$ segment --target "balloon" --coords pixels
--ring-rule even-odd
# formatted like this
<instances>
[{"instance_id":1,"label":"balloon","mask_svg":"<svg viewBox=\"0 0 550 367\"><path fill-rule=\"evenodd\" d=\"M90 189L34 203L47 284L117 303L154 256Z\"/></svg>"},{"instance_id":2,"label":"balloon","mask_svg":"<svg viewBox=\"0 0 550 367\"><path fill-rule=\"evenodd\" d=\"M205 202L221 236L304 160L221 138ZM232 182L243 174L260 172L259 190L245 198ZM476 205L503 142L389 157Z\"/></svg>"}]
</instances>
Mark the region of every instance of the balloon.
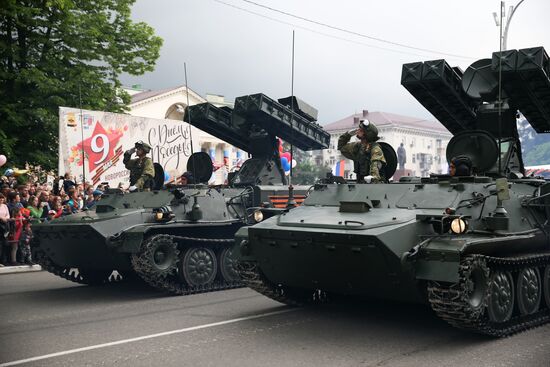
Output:
<instances>
[{"instance_id":1,"label":"balloon","mask_svg":"<svg viewBox=\"0 0 550 367\"><path fill-rule=\"evenodd\" d=\"M29 172L29 170L20 170L16 168L13 173L14 177L17 177L21 175L25 174Z\"/></svg>"},{"instance_id":2,"label":"balloon","mask_svg":"<svg viewBox=\"0 0 550 367\"><path fill-rule=\"evenodd\" d=\"M297 164L296 160L294 159L292 159L292 168L295 168Z\"/></svg>"},{"instance_id":3,"label":"balloon","mask_svg":"<svg viewBox=\"0 0 550 367\"><path fill-rule=\"evenodd\" d=\"M5 155L0 155L0 167L4 165L7 161L7 159Z\"/></svg>"},{"instance_id":4,"label":"balloon","mask_svg":"<svg viewBox=\"0 0 550 367\"><path fill-rule=\"evenodd\" d=\"M286 153L282 153L281 156L280 154L281 158L286 158L288 162L291 162L292 159L290 153L288 152L284 152Z\"/></svg>"},{"instance_id":5,"label":"balloon","mask_svg":"<svg viewBox=\"0 0 550 367\"><path fill-rule=\"evenodd\" d=\"M4 173L5 176L8 177L12 176L14 172L13 169L9 168L11 169L7 169Z\"/></svg>"},{"instance_id":6,"label":"balloon","mask_svg":"<svg viewBox=\"0 0 550 367\"><path fill-rule=\"evenodd\" d=\"M287 157L282 157L281 160L282 167L284 171L289 171L290 169L290 165L287 159L285 158Z\"/></svg>"}]
</instances>

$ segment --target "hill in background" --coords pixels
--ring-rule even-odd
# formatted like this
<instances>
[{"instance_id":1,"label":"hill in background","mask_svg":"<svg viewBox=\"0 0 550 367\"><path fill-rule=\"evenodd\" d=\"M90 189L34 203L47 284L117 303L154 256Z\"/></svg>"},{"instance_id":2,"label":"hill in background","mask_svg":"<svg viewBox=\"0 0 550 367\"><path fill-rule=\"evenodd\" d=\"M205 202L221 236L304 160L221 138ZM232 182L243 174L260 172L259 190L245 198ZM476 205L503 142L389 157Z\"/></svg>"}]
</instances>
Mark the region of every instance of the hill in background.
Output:
<instances>
[{"instance_id":1,"label":"hill in background","mask_svg":"<svg viewBox=\"0 0 550 367\"><path fill-rule=\"evenodd\" d=\"M547 134L537 134L533 128L530 125L526 119L518 120L518 129L519 137L521 142L524 165L527 166L550 164L550 136Z\"/></svg>"}]
</instances>

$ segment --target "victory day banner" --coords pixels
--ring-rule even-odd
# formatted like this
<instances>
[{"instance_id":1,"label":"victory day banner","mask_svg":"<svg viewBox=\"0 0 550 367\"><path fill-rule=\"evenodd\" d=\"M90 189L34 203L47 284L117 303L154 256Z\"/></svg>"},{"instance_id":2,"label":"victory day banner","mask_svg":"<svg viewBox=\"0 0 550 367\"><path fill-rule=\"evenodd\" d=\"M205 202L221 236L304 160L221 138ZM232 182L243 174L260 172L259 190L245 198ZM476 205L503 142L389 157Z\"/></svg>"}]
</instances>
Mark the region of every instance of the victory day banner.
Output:
<instances>
[{"instance_id":1,"label":"victory day banner","mask_svg":"<svg viewBox=\"0 0 550 367\"><path fill-rule=\"evenodd\" d=\"M135 142L141 140L149 144L153 148L148 155L152 158L154 163L160 163L165 171L165 181L169 181L185 172L188 158L191 154L191 126L183 121L156 119L121 114L59 107L59 174L63 175L68 172L80 182L83 178L95 186L102 182L108 182L111 187L117 187L120 183L126 189L129 185L129 172L123 165L123 155L125 151L133 147ZM194 151L199 151L198 146L195 142ZM197 131L193 127L193 134L197 137Z\"/></svg>"}]
</instances>

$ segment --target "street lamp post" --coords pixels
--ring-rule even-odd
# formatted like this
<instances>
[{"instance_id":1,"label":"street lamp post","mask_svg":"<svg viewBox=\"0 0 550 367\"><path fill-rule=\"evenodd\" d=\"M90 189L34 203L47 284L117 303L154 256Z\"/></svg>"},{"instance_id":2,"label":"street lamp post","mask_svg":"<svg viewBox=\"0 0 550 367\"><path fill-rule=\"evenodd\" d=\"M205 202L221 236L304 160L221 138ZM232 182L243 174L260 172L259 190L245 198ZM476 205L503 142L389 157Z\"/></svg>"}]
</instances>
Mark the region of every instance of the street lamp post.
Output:
<instances>
[{"instance_id":1,"label":"street lamp post","mask_svg":"<svg viewBox=\"0 0 550 367\"><path fill-rule=\"evenodd\" d=\"M510 6L509 11L509 15L507 18L505 26L502 32L502 21L505 17L505 13L504 10L505 6L505 2L501 0L500 18L495 11L493 12L493 16L495 20L496 25L501 27L501 33L500 46L503 51L507 49L507 40L508 32L511 20L515 12L519 6L525 0L520 0L516 6Z\"/></svg>"}]
</instances>

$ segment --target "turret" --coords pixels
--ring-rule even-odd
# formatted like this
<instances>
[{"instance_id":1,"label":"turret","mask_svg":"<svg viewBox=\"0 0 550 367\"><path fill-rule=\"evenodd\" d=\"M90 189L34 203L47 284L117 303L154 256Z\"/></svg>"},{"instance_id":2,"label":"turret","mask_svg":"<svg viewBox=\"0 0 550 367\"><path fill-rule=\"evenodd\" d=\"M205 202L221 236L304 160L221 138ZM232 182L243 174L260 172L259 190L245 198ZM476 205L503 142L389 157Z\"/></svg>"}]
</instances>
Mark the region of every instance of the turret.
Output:
<instances>
[{"instance_id":1,"label":"turret","mask_svg":"<svg viewBox=\"0 0 550 367\"><path fill-rule=\"evenodd\" d=\"M550 61L543 47L494 52L492 58L479 60L470 65L464 73L459 67L452 67L444 60L438 60L405 64L402 70L402 85L455 136L450 142L447 151L447 160L457 155L468 155L472 161L475 173L492 176L521 177L525 174L516 122L518 111L522 113L533 128L539 133L550 133Z\"/></svg>"},{"instance_id":2,"label":"turret","mask_svg":"<svg viewBox=\"0 0 550 367\"><path fill-rule=\"evenodd\" d=\"M329 148L330 134L323 130L321 126L316 123L317 115L317 110L295 97L282 98L276 101L262 94L254 94L236 98L234 110L226 107L219 108L209 103L205 103L191 106L186 109L184 120L194 126L225 141L230 144L249 153L252 157L245 162L230 183L237 186L256 185L285 185L287 181L281 165L276 137L279 137L302 150L315 150Z\"/></svg>"}]
</instances>

